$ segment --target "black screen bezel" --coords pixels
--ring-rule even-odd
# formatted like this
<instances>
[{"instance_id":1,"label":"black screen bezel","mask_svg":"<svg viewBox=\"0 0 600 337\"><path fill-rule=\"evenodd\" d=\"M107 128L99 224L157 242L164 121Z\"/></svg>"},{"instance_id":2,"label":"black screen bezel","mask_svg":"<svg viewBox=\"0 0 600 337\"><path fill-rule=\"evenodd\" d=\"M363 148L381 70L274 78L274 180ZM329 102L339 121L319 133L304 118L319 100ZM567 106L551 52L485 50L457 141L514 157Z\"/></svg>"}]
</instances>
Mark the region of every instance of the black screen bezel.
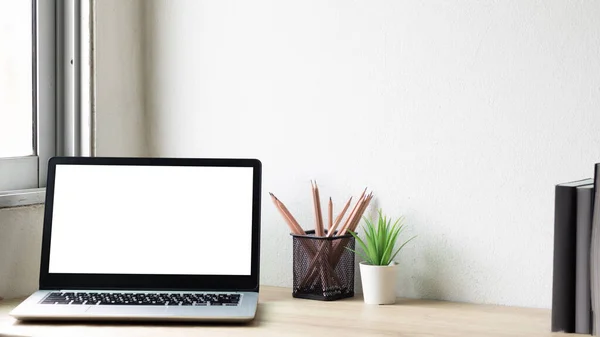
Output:
<instances>
[{"instance_id":1,"label":"black screen bezel","mask_svg":"<svg viewBox=\"0 0 600 337\"><path fill-rule=\"evenodd\" d=\"M258 291L259 285L261 191L262 163L256 159L209 159L187 158L125 158L103 157L54 157L49 160L42 242L40 278L39 285L41 290L72 289L104 289L175 290L225 290ZM116 165L139 166L195 166L218 167L253 167L252 241L251 246L251 275L247 276L233 275L159 275L137 274L79 274L49 273L49 266L56 165Z\"/></svg>"}]
</instances>

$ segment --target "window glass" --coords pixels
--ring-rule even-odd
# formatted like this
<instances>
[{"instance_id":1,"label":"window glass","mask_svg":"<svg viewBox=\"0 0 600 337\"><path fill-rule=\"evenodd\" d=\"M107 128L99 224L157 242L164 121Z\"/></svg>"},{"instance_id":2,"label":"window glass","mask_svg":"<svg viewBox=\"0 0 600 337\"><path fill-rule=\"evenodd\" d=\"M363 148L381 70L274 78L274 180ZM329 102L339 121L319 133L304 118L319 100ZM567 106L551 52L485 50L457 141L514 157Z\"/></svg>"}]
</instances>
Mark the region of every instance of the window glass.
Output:
<instances>
[{"instance_id":1,"label":"window glass","mask_svg":"<svg viewBox=\"0 0 600 337\"><path fill-rule=\"evenodd\" d=\"M12 157L34 155L33 140L34 129L33 104L33 80L32 76L33 70L32 44L33 39L32 12L32 1L16 0L0 0L0 157Z\"/></svg>"}]
</instances>

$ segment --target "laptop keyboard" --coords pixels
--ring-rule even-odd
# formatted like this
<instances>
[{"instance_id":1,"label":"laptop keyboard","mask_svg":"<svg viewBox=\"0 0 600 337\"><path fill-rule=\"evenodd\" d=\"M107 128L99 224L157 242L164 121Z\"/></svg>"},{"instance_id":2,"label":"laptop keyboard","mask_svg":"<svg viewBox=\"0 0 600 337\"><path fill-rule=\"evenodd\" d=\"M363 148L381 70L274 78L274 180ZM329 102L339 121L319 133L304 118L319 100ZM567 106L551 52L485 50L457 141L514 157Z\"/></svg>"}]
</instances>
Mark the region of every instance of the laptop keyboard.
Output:
<instances>
[{"instance_id":1,"label":"laptop keyboard","mask_svg":"<svg viewBox=\"0 0 600 337\"><path fill-rule=\"evenodd\" d=\"M221 293L217 294L203 293L100 293L94 292L90 293L76 292L52 292L42 300L41 304L80 305L139 305L162 306L237 306L240 301L240 294L225 294Z\"/></svg>"}]
</instances>

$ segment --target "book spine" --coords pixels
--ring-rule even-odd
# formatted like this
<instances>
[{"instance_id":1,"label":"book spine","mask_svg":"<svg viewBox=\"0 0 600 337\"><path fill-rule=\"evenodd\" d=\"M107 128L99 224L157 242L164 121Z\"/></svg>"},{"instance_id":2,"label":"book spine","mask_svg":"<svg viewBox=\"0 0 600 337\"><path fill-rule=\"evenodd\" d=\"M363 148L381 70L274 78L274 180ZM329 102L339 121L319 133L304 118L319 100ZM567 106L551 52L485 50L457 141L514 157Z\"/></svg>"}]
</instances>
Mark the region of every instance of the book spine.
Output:
<instances>
[{"instance_id":1,"label":"book spine","mask_svg":"<svg viewBox=\"0 0 600 337\"><path fill-rule=\"evenodd\" d=\"M555 190L555 211L554 234L553 275L552 300L551 327L552 332L556 332L575 333L575 298L576 274L576 187L562 186L558 185Z\"/></svg>"},{"instance_id":2,"label":"book spine","mask_svg":"<svg viewBox=\"0 0 600 337\"><path fill-rule=\"evenodd\" d=\"M590 274L592 309L593 313L592 318L592 331L593 335L598 335L598 327L600 323L600 300L599 296L600 288L600 267L598 264L600 261L598 254L600 251L600 188L600 164L596 164L595 167L594 190L592 224L592 234L590 250Z\"/></svg>"},{"instance_id":3,"label":"book spine","mask_svg":"<svg viewBox=\"0 0 600 337\"><path fill-rule=\"evenodd\" d=\"M576 222L577 226L576 233L576 244L577 248L576 255L576 300L575 323L575 333L586 334L591 334L591 303L590 280L590 250L592 223L593 195L593 188L577 188L577 197Z\"/></svg>"}]
</instances>

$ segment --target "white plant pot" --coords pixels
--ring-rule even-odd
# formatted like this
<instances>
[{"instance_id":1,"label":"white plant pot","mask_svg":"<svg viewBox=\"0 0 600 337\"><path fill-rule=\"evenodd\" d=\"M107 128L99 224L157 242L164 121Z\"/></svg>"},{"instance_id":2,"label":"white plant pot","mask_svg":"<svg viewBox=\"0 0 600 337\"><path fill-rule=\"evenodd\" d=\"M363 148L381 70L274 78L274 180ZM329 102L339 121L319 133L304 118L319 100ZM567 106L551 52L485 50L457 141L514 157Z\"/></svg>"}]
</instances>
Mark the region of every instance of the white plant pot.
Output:
<instances>
[{"instance_id":1,"label":"white plant pot","mask_svg":"<svg viewBox=\"0 0 600 337\"><path fill-rule=\"evenodd\" d=\"M367 304L394 304L396 300L396 286L397 268L398 264L394 262L387 266L377 266L368 264L364 262L360 262L360 271L363 291L364 301Z\"/></svg>"}]
</instances>

